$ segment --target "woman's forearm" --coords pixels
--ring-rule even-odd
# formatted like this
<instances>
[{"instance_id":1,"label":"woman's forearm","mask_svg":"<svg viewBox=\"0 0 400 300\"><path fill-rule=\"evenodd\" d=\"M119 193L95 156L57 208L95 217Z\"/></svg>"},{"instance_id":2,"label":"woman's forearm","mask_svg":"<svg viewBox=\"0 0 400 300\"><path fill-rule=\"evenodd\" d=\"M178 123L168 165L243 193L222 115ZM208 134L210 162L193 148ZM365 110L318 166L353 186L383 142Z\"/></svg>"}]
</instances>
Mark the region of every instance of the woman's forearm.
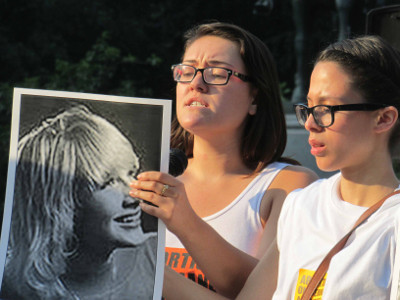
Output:
<instances>
[{"instance_id":1,"label":"woman's forearm","mask_svg":"<svg viewBox=\"0 0 400 300\"><path fill-rule=\"evenodd\" d=\"M141 203L142 210L147 213L163 220L169 230L176 234L199 267L206 275L214 287L220 293L229 297L234 297L240 291L249 275L257 263L257 259L241 251L230 244L224 239L209 225L196 214L188 202L183 183L168 174L157 172L146 172L138 175L138 180L131 183L131 196L140 198L155 205L149 205L144 202ZM168 187L167 192L163 191L164 186Z\"/></svg>"},{"instance_id":2,"label":"woman's forearm","mask_svg":"<svg viewBox=\"0 0 400 300\"><path fill-rule=\"evenodd\" d=\"M219 300L228 299L192 281L177 273L166 266L164 276L163 295L166 299L171 300L179 300L183 299L188 300L202 300L206 299L211 300Z\"/></svg>"},{"instance_id":3,"label":"woman's forearm","mask_svg":"<svg viewBox=\"0 0 400 300\"><path fill-rule=\"evenodd\" d=\"M210 225L203 221L200 217L197 216L185 225L185 230L179 231L178 236L182 243L190 254L198 266L204 273L218 293L228 297L234 297L239 293L251 272L257 264L258 260L233 246L220 236Z\"/></svg>"}]
</instances>

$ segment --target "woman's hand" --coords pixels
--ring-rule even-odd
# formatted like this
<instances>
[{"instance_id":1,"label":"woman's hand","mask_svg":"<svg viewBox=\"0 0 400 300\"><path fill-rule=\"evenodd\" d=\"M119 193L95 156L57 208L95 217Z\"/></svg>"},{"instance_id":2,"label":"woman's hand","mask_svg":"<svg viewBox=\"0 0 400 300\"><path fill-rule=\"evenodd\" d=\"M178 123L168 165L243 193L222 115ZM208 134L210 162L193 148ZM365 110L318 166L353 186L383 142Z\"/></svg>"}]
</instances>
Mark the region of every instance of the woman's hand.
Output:
<instances>
[{"instance_id":1,"label":"woman's hand","mask_svg":"<svg viewBox=\"0 0 400 300\"><path fill-rule=\"evenodd\" d=\"M151 171L139 174L136 181L132 181L130 185L130 196L144 200L140 204L143 211L149 214L159 218L163 221L169 230L179 236L179 233L191 222L197 217L196 213L193 210L188 201L184 186L184 184L174 177L165 173Z\"/></svg>"}]
</instances>

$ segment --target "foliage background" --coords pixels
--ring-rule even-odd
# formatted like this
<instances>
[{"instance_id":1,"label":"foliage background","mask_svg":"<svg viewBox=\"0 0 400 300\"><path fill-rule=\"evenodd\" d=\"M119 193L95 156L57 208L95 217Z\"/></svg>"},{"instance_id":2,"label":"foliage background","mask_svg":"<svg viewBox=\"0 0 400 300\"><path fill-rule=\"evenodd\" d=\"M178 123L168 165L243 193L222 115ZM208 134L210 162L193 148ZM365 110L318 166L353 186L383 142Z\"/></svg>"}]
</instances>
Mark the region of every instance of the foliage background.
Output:
<instances>
[{"instance_id":1,"label":"foliage background","mask_svg":"<svg viewBox=\"0 0 400 300\"><path fill-rule=\"evenodd\" d=\"M270 48L277 62L284 101L290 97L295 69L293 12L291 0L275 0L274 6L271 12L267 13L259 8L257 0L218 0L206 1L194 0L190 1L172 0L164 1L150 0L144 1L132 0L0 0L0 194L0 202L4 199L8 160L9 138L11 118L12 91L14 87L36 88L108 94L127 96L174 99L174 85L170 73L170 65L179 61L181 54L183 32L195 24L210 20L216 20L234 23L247 29L262 39ZM338 34L335 0L311 0L312 7L309 11L314 23L311 47L314 52L336 39ZM351 26L352 36L364 33L366 13L371 9L383 4L399 3L399 1L356 0L351 13Z\"/></svg>"}]
</instances>

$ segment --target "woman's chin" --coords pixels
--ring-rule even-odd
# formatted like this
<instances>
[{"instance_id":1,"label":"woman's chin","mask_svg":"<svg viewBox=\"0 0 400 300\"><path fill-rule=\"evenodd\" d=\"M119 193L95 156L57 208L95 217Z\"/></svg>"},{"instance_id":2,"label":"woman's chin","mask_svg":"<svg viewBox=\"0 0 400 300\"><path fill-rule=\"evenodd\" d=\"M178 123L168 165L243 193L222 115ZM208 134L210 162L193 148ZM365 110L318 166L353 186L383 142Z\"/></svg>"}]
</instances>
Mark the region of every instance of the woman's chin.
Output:
<instances>
[{"instance_id":1,"label":"woman's chin","mask_svg":"<svg viewBox=\"0 0 400 300\"><path fill-rule=\"evenodd\" d=\"M190 115L188 116L182 116L179 118L178 119L180 125L186 130L192 133L194 133L192 131L200 128L207 124L206 120L205 120L204 116L198 115Z\"/></svg>"},{"instance_id":2,"label":"woman's chin","mask_svg":"<svg viewBox=\"0 0 400 300\"><path fill-rule=\"evenodd\" d=\"M144 233L141 228L140 226L139 228L129 233L125 233L124 235L120 235L116 238L117 246L122 248L129 247L135 247L140 245L144 243L147 239L151 237L156 236L155 232L148 233Z\"/></svg>"},{"instance_id":3,"label":"woman's chin","mask_svg":"<svg viewBox=\"0 0 400 300\"><path fill-rule=\"evenodd\" d=\"M321 171L326 172L333 172L338 171L338 170L337 166L336 166L326 159L318 157L316 157L316 162L317 166Z\"/></svg>"}]
</instances>

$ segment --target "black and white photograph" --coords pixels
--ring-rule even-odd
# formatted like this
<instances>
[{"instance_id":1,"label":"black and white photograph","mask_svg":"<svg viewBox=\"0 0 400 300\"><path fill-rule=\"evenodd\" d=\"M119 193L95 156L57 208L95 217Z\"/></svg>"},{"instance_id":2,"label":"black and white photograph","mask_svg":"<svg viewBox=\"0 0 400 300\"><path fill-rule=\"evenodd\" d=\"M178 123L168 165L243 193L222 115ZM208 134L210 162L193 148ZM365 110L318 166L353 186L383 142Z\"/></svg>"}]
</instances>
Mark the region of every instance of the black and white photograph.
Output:
<instances>
[{"instance_id":1,"label":"black and white photograph","mask_svg":"<svg viewBox=\"0 0 400 300\"><path fill-rule=\"evenodd\" d=\"M161 299L164 258L165 226L155 218L142 212L138 200L129 196L129 184L140 172L150 170L168 172L170 122L172 105L170 100L140 98L30 89L15 88L14 92L9 163L6 196L0 245L0 299L5 300L85 300L102 300L115 299L122 300Z\"/></svg>"}]
</instances>

